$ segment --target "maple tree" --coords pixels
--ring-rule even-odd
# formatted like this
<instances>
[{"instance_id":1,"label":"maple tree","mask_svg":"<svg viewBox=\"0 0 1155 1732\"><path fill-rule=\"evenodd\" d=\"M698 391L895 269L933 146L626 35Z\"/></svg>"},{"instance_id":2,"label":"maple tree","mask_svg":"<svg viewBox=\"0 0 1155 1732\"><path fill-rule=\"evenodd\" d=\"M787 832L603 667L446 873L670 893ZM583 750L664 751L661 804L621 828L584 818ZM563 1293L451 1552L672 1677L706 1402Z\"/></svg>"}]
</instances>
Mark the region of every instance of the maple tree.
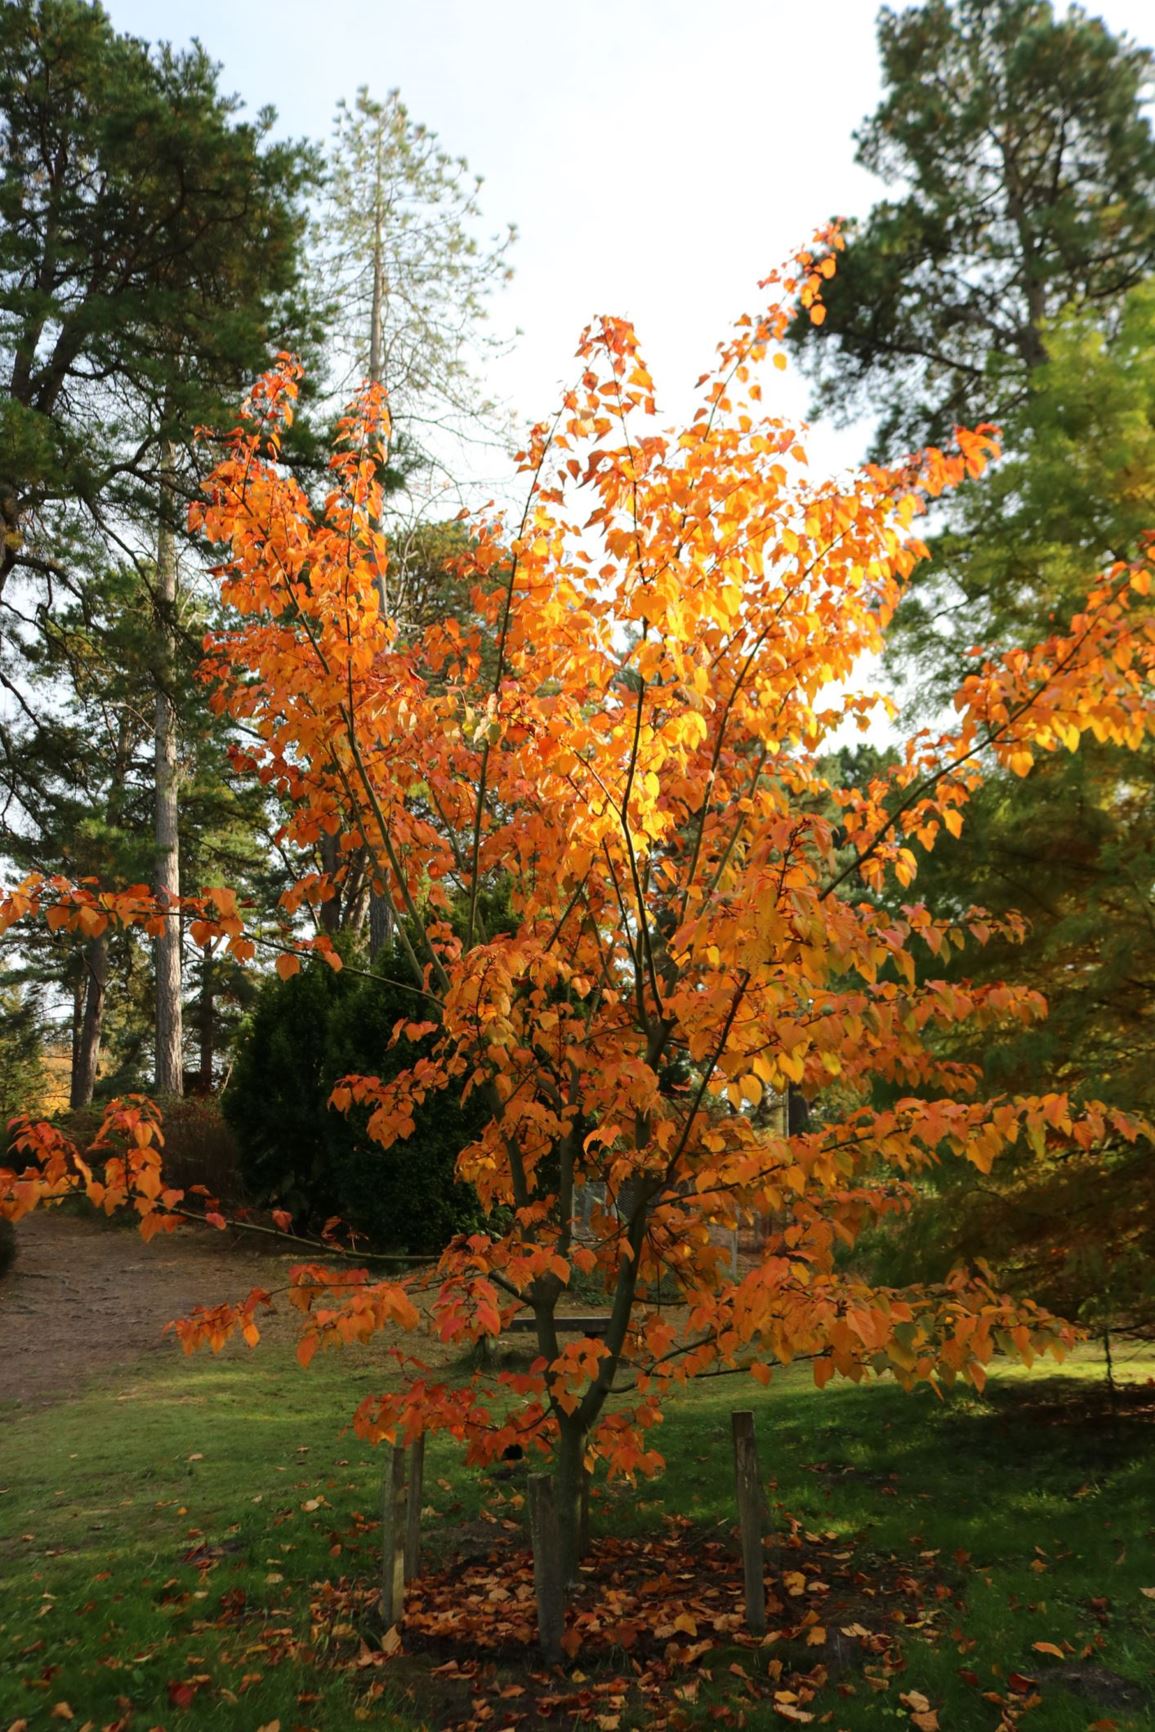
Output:
<instances>
[{"instance_id":1,"label":"maple tree","mask_svg":"<svg viewBox=\"0 0 1155 1732\"><path fill-rule=\"evenodd\" d=\"M1046 1010L1032 989L918 975L915 956L945 959L1022 926L975 910L941 919L914 899L893 912L881 892L915 877L913 846L960 834L967 801L991 765L1025 773L1040 753L1076 747L1084 733L1134 746L1152 729L1150 571L1145 561L1106 572L1062 634L973 666L948 729L917 733L891 766L857 786L840 786L828 742L846 721L865 723L878 700L851 685L862 656L877 651L922 547L915 524L925 498L980 472L996 448L992 429L958 430L956 446L838 482L810 482L796 429L761 407L760 363L783 361L780 343L799 304L818 322L839 242L832 232L766 285L777 297L722 346L688 426L664 432L632 327L605 317L582 336L580 380L522 454L529 495L519 524L476 520L457 570L472 582L475 619L447 617L404 631L380 610L382 393L370 386L342 425L329 495L319 512L277 458L300 372L288 358L259 382L197 511L197 528L227 549L219 580L232 622L206 644L215 703L245 725L245 766L289 800L292 843L335 835L339 861L373 855L376 891L390 901L413 1008L393 1038L423 1046L388 1078L346 1077L333 1102L368 1110L369 1134L386 1149L407 1138L419 1107L444 1090L485 1104L484 1128L458 1160L488 1216L487 1230L452 1239L431 1274L388 1280L319 1257L293 1270L289 1298L303 1313L298 1355L425 1323L450 1344L496 1337L527 1312L538 1349L528 1369L482 1368L463 1380L438 1377L398 1345L399 1388L361 1403L356 1429L371 1440L449 1432L482 1464L514 1446L553 1453L565 1563L574 1566L582 1470L650 1471L661 1463L651 1435L669 1388L706 1370L745 1369L765 1383L774 1365L809 1358L817 1382L891 1372L904 1383L981 1381L994 1352L1062 1351L1072 1332L1029 1302L1003 1298L980 1273L906 1291L871 1287L845 1255L865 1226L905 1206L910 1179L948 1155L985 1169L1009 1146L1093 1148L1106 1134L1136 1139L1145 1127L1119 1111L1054 1095L983 1097L978 1068L937 1051L937 1035L965 1021L997 1033ZM23 1122L16 1138L28 1165L2 1177L0 1207L10 1217L79 1185L104 1209L133 1205L150 1234L201 1208L164 1183L156 1109L139 1099L111 1107L97 1170L51 1128ZM116 921L156 928L178 905L147 893L31 876L0 903L0 923L35 915L83 936ZM292 975L307 949L341 965L328 936L294 937L293 912L339 894L342 865L287 892L278 971ZM234 895L220 888L181 902L193 941L254 952ZM265 1291L177 1323L185 1348L258 1338ZM763 1104L794 1086L820 1105L808 1130L767 1127ZM579 1276L605 1297L597 1334L562 1327ZM735 1271L725 1230L759 1222L763 1252Z\"/></svg>"}]
</instances>

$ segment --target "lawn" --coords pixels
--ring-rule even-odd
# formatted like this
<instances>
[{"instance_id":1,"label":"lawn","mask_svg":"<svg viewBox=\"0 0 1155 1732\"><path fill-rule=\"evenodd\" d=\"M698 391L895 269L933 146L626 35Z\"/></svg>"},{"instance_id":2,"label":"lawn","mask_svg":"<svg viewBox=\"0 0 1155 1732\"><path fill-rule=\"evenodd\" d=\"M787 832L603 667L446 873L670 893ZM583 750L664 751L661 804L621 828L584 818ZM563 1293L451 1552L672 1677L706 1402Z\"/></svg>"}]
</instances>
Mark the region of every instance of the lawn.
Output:
<instances>
[{"instance_id":1,"label":"lawn","mask_svg":"<svg viewBox=\"0 0 1155 1732\"><path fill-rule=\"evenodd\" d=\"M1155 1357L1133 1357L1117 1419L1103 1401L1099 1368L1088 1355L1056 1375L1004 1370L983 1395L909 1396L889 1386L813 1390L802 1373L786 1373L764 1391L732 1378L709 1379L671 1408L658 1442L670 1465L662 1479L595 1498L595 1525L621 1548L640 1536L714 1560L732 1549L729 1411L753 1407L776 1528L786 1539L769 1553L771 1590L796 1614L782 1573L827 1596L823 1643L776 1639L756 1649L727 1634L715 1652L692 1657L671 1724L778 1726L805 1713L834 1728L917 1726L923 1700L944 1732L1035 1723L1043 1732L1155 1727L1155 1462ZM0 1452L0 1727L242 1728L434 1727L459 1714L450 1649L380 1661L370 1595L377 1564L380 1459L342 1428L358 1397L381 1381L370 1356L320 1359L303 1374L284 1347L262 1347L256 1354L160 1362L40 1412L5 1412ZM463 1549L518 1543L522 1516L519 1468L487 1480L462 1469L450 1445L432 1445L427 1465L424 1528L432 1571ZM473 1665L461 1700L480 1703L494 1732L520 1724L537 1684L520 1697L516 1661ZM610 1714L596 1701L583 1718L573 1678L553 1685L559 1724L648 1724L628 1697ZM768 1675L808 1675L808 1691L744 1705ZM877 1632L874 1650L842 1629Z\"/></svg>"}]
</instances>

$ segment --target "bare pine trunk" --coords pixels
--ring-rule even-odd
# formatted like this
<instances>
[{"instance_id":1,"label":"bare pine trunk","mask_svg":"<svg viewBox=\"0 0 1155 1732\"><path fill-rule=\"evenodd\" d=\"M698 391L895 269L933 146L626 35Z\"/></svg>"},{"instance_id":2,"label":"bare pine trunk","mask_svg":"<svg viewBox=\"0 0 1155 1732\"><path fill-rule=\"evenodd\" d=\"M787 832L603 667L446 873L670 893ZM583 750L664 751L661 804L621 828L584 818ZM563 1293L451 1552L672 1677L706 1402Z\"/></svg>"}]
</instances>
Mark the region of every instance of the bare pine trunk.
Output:
<instances>
[{"instance_id":1,"label":"bare pine trunk","mask_svg":"<svg viewBox=\"0 0 1155 1732\"><path fill-rule=\"evenodd\" d=\"M173 697L175 674L174 636L176 593L176 556L171 520L171 459L166 459L159 516L156 585L157 637L154 774L155 780L155 886L159 895L180 896L176 712ZM178 913L166 919L163 932L155 942L156 995L155 1020L155 1088L158 1095L179 1096L183 1091L183 1038L181 1004L181 921Z\"/></svg>"},{"instance_id":2,"label":"bare pine trunk","mask_svg":"<svg viewBox=\"0 0 1155 1732\"><path fill-rule=\"evenodd\" d=\"M211 943L204 951L198 1021L200 1045L199 1064L199 1087L206 1095L212 1092L215 1051L215 1029L214 1018L215 998L212 947Z\"/></svg>"},{"instance_id":3,"label":"bare pine trunk","mask_svg":"<svg viewBox=\"0 0 1155 1732\"><path fill-rule=\"evenodd\" d=\"M80 1060L87 974L82 961L79 970L73 984L72 993L71 1042L70 1067L70 1103L73 1107L77 1104L72 1097L76 1091Z\"/></svg>"},{"instance_id":4,"label":"bare pine trunk","mask_svg":"<svg viewBox=\"0 0 1155 1732\"><path fill-rule=\"evenodd\" d=\"M384 275L383 234L384 217L383 204L383 169L379 136L374 215L373 279L370 326L369 377L373 384L383 383L383 316L386 287ZM371 888L369 908L369 950L371 962L392 943L392 909L387 897ZM389 609L388 581L385 572L379 572L376 581L381 616L386 619Z\"/></svg>"},{"instance_id":5,"label":"bare pine trunk","mask_svg":"<svg viewBox=\"0 0 1155 1732\"><path fill-rule=\"evenodd\" d=\"M74 1110L91 1104L99 1063L104 1007L108 973L108 938L105 934L89 941L84 950L85 978L77 994L77 1003L82 1001L83 1009L74 1033L73 1060L70 1082L70 1107Z\"/></svg>"}]
</instances>

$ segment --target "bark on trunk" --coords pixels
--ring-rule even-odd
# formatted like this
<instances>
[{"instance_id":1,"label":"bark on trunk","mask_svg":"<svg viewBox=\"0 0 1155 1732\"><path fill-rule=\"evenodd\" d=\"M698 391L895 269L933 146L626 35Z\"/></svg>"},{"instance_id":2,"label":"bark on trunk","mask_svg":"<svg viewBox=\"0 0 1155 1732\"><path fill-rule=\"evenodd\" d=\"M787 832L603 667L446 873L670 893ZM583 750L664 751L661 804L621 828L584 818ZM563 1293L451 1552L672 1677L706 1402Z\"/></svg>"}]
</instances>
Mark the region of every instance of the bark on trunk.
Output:
<instances>
[{"instance_id":1,"label":"bark on trunk","mask_svg":"<svg viewBox=\"0 0 1155 1732\"><path fill-rule=\"evenodd\" d=\"M373 384L383 383L383 315L387 288L384 270L384 227L382 142L379 133L374 202L373 276L370 324L369 377ZM387 898L370 887L369 916L369 950L371 963L390 945L392 938L392 909ZM375 579L381 616L387 618L389 610L388 580L385 571L379 571Z\"/></svg>"},{"instance_id":2,"label":"bark on trunk","mask_svg":"<svg viewBox=\"0 0 1155 1732\"><path fill-rule=\"evenodd\" d=\"M155 781L155 887L158 894L176 898L180 893L176 711L174 702L175 658L176 551L171 519L172 507L171 459L167 459L161 482L156 581L157 643L154 771ZM179 1096L183 1091L183 1037L181 1003L181 922L178 913L166 919L163 932L155 941L156 998L155 1015L155 1088L158 1095Z\"/></svg>"},{"instance_id":3,"label":"bark on trunk","mask_svg":"<svg viewBox=\"0 0 1155 1732\"><path fill-rule=\"evenodd\" d=\"M99 1062L104 1008L108 971L108 936L103 934L87 943L84 952L85 979L83 989L83 1012L74 1046L74 1059L70 1083L70 1107L74 1110L91 1104Z\"/></svg>"},{"instance_id":4,"label":"bark on trunk","mask_svg":"<svg viewBox=\"0 0 1155 1732\"><path fill-rule=\"evenodd\" d=\"M205 948L202 966L201 987L198 1011L199 1035L199 1087L206 1094L211 1093L213 1082L213 1070L215 1055L215 1035L214 1016L215 1000L212 944Z\"/></svg>"},{"instance_id":5,"label":"bark on trunk","mask_svg":"<svg viewBox=\"0 0 1155 1732\"><path fill-rule=\"evenodd\" d=\"M85 1004L87 975L82 959L72 987L71 1045L70 1060L70 1104L76 1106L72 1097L75 1093L81 1049L82 1030Z\"/></svg>"},{"instance_id":6,"label":"bark on trunk","mask_svg":"<svg viewBox=\"0 0 1155 1732\"><path fill-rule=\"evenodd\" d=\"M568 1584L576 1580L581 1554L582 1529L581 1510L584 1469L585 1428L563 1422L559 1438L555 1467L555 1502L559 1534L563 1581Z\"/></svg>"},{"instance_id":7,"label":"bark on trunk","mask_svg":"<svg viewBox=\"0 0 1155 1732\"><path fill-rule=\"evenodd\" d=\"M338 892L320 904L319 918L322 931L331 936L339 932L342 926L342 898L339 887ZM339 857L336 837L324 832L320 839L320 848L322 871L331 878L339 868Z\"/></svg>"}]
</instances>

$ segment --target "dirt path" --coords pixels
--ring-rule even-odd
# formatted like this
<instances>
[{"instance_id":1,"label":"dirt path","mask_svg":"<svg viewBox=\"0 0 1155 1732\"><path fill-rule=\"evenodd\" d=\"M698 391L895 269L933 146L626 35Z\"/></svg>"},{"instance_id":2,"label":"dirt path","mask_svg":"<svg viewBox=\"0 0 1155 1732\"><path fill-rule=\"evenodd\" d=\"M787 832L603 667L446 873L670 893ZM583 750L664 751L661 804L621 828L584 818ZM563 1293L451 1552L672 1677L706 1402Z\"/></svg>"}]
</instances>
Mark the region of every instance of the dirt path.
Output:
<instances>
[{"instance_id":1,"label":"dirt path","mask_svg":"<svg viewBox=\"0 0 1155 1732\"><path fill-rule=\"evenodd\" d=\"M254 1286L282 1286L289 1257L273 1256L231 1243L228 1237L200 1230L161 1236L148 1245L134 1231L54 1210L31 1214L17 1225L18 1257L13 1270L0 1284L0 1402L33 1409L67 1398L110 1370L139 1363L142 1357L176 1353L172 1339L162 1334L164 1323L195 1306L240 1297Z\"/></svg>"}]
</instances>

